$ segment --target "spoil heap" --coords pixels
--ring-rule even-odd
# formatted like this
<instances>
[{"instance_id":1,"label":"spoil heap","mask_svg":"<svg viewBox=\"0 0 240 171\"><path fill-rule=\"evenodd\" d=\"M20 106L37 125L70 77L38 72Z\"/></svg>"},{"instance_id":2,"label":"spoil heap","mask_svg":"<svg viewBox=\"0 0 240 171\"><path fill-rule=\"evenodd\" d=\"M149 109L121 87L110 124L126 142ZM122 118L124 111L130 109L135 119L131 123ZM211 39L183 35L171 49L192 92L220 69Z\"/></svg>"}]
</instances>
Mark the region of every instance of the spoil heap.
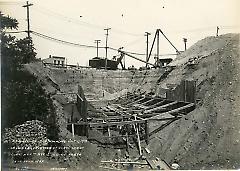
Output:
<instances>
[{"instance_id":1,"label":"spoil heap","mask_svg":"<svg viewBox=\"0 0 240 171\"><path fill-rule=\"evenodd\" d=\"M4 154L9 156L6 157L9 158L13 158L13 160L17 163L24 160L29 159L34 159L34 158L39 160L41 157L37 154L44 153L44 151L42 147L46 146L48 141L46 134L47 129L46 128L42 122L37 120L33 120L31 121L27 121L24 123L20 125L16 125L15 127L11 128L7 128L3 134L2 140L4 144L4 147L9 149L10 150L3 149L5 150Z\"/></svg>"},{"instance_id":2,"label":"spoil heap","mask_svg":"<svg viewBox=\"0 0 240 171\"><path fill-rule=\"evenodd\" d=\"M46 129L43 124L43 122L37 120L33 120L31 121L26 121L24 124L18 125L12 128L8 128L6 129L3 137L3 141L6 142L10 143L19 142L32 142L36 141L35 144L29 144L25 147L36 147L37 144L43 141L46 141Z\"/></svg>"},{"instance_id":3,"label":"spoil heap","mask_svg":"<svg viewBox=\"0 0 240 171\"><path fill-rule=\"evenodd\" d=\"M198 42L177 58L170 64L177 67L168 76L166 79L160 82L156 93L161 94L161 88L167 88L168 84L179 85L181 80L196 80L197 86L197 104L196 109L186 116L167 127L163 131L159 132L149 145L153 151L152 155L160 155L169 163L178 162L182 169L233 169L240 168L240 127L239 123L240 119L240 71L239 34L227 34L217 37L208 37Z\"/></svg>"}]
</instances>

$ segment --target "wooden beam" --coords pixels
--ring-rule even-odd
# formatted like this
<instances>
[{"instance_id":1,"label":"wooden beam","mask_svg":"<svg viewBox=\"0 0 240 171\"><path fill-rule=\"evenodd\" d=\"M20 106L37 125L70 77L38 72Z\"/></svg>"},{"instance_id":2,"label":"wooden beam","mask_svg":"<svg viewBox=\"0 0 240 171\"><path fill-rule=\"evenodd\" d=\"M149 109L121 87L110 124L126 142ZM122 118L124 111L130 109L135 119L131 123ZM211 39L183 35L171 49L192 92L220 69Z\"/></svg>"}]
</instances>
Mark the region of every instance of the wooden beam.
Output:
<instances>
[{"instance_id":1,"label":"wooden beam","mask_svg":"<svg viewBox=\"0 0 240 171\"><path fill-rule=\"evenodd\" d=\"M146 160L151 169L152 170L156 170L157 168L157 167L153 161L147 158Z\"/></svg>"},{"instance_id":2,"label":"wooden beam","mask_svg":"<svg viewBox=\"0 0 240 171\"><path fill-rule=\"evenodd\" d=\"M151 100L146 101L143 103L141 104L144 105L150 102L155 100L154 97L153 99L149 99Z\"/></svg>"},{"instance_id":3,"label":"wooden beam","mask_svg":"<svg viewBox=\"0 0 240 171\"><path fill-rule=\"evenodd\" d=\"M140 113L144 110L142 109L131 109L131 108L126 111L127 112Z\"/></svg>"},{"instance_id":4,"label":"wooden beam","mask_svg":"<svg viewBox=\"0 0 240 171\"><path fill-rule=\"evenodd\" d=\"M167 118L159 118L161 119L155 118L157 119L151 118L147 120L149 121L165 121L175 119L180 119L182 117L171 117Z\"/></svg>"},{"instance_id":5,"label":"wooden beam","mask_svg":"<svg viewBox=\"0 0 240 171\"><path fill-rule=\"evenodd\" d=\"M144 113L148 113L162 109L176 104L178 103L178 101L174 101L174 102L169 103L155 108L153 109L146 110Z\"/></svg>"},{"instance_id":6,"label":"wooden beam","mask_svg":"<svg viewBox=\"0 0 240 171\"><path fill-rule=\"evenodd\" d=\"M78 98L82 101L84 101L80 95L78 94L76 94Z\"/></svg>"},{"instance_id":7,"label":"wooden beam","mask_svg":"<svg viewBox=\"0 0 240 171\"><path fill-rule=\"evenodd\" d=\"M108 137L110 137L111 136L110 127L107 128L108 132Z\"/></svg>"},{"instance_id":8,"label":"wooden beam","mask_svg":"<svg viewBox=\"0 0 240 171\"><path fill-rule=\"evenodd\" d=\"M117 111L115 110L117 109L113 107L108 105L107 107L106 105L106 108L113 112Z\"/></svg>"},{"instance_id":9,"label":"wooden beam","mask_svg":"<svg viewBox=\"0 0 240 171\"><path fill-rule=\"evenodd\" d=\"M137 138L139 150L139 155L142 156L141 142L140 140L139 131L139 127L137 123L136 122L133 126L135 127ZM135 122L136 120L136 115L135 117Z\"/></svg>"},{"instance_id":10,"label":"wooden beam","mask_svg":"<svg viewBox=\"0 0 240 171\"><path fill-rule=\"evenodd\" d=\"M123 110L127 110L129 108L123 107L119 104L117 105L118 107L119 108Z\"/></svg>"},{"instance_id":11,"label":"wooden beam","mask_svg":"<svg viewBox=\"0 0 240 171\"><path fill-rule=\"evenodd\" d=\"M131 99L127 99L127 102L123 103L120 104L124 105L128 105L127 104L137 100L141 98L141 96L137 96L136 98Z\"/></svg>"},{"instance_id":12,"label":"wooden beam","mask_svg":"<svg viewBox=\"0 0 240 171\"><path fill-rule=\"evenodd\" d=\"M149 130L148 121L146 119L145 124L145 133L146 143L148 146L149 140Z\"/></svg>"},{"instance_id":13,"label":"wooden beam","mask_svg":"<svg viewBox=\"0 0 240 171\"><path fill-rule=\"evenodd\" d=\"M111 137L107 136L101 136L100 139L108 139L111 138L109 139L114 138L119 138L119 137L123 138L128 137L125 135L112 135ZM99 137L88 137L88 140L95 140L99 139ZM130 137L136 137L136 135L128 135L129 138ZM130 144L130 143L129 142L129 144Z\"/></svg>"},{"instance_id":14,"label":"wooden beam","mask_svg":"<svg viewBox=\"0 0 240 171\"><path fill-rule=\"evenodd\" d=\"M74 131L74 124L71 124L72 128L72 133L73 139L75 134Z\"/></svg>"},{"instance_id":15,"label":"wooden beam","mask_svg":"<svg viewBox=\"0 0 240 171\"><path fill-rule=\"evenodd\" d=\"M126 115L124 116L120 115L122 116L111 116L104 118L95 118L93 119L97 121L108 120L121 119L125 119L123 118L127 119L131 117L131 116Z\"/></svg>"},{"instance_id":16,"label":"wooden beam","mask_svg":"<svg viewBox=\"0 0 240 171\"><path fill-rule=\"evenodd\" d=\"M143 100L138 101L138 103L136 103L141 105L147 101L149 100L146 100L145 102L144 98ZM145 97L145 99L149 99L149 97ZM143 102L142 103L142 101L143 101Z\"/></svg>"},{"instance_id":17,"label":"wooden beam","mask_svg":"<svg viewBox=\"0 0 240 171\"><path fill-rule=\"evenodd\" d=\"M152 119L160 115L168 114L175 115L173 114L177 113L182 110L192 107L196 106L195 105L194 103L190 103L186 105L175 109L171 110L167 112L161 113L150 118L147 119Z\"/></svg>"},{"instance_id":18,"label":"wooden beam","mask_svg":"<svg viewBox=\"0 0 240 171\"><path fill-rule=\"evenodd\" d=\"M118 103L124 100L129 99L135 98L137 96L134 94L130 95L125 95L121 97L117 100L114 102L118 102Z\"/></svg>"},{"instance_id":19,"label":"wooden beam","mask_svg":"<svg viewBox=\"0 0 240 171\"><path fill-rule=\"evenodd\" d=\"M137 100L127 104L126 106L129 106L135 103L140 102L140 101L145 99L147 97L143 97Z\"/></svg>"},{"instance_id":20,"label":"wooden beam","mask_svg":"<svg viewBox=\"0 0 240 171\"><path fill-rule=\"evenodd\" d=\"M126 143L127 151L129 154L129 143L128 132L126 130Z\"/></svg>"},{"instance_id":21,"label":"wooden beam","mask_svg":"<svg viewBox=\"0 0 240 171\"><path fill-rule=\"evenodd\" d=\"M133 94L134 95L127 96L124 98L122 98L119 102L118 100L118 104L120 102L121 103L123 101L131 100L137 98L135 97L139 97L137 95Z\"/></svg>"},{"instance_id":22,"label":"wooden beam","mask_svg":"<svg viewBox=\"0 0 240 171\"><path fill-rule=\"evenodd\" d=\"M125 125L132 124L141 123L145 123L145 122L144 118L143 120L135 120L129 121L113 122L97 123L90 123L92 122L88 123L89 122L74 123L76 125L89 125L91 127L95 127L104 126L102 127L112 126Z\"/></svg>"},{"instance_id":23,"label":"wooden beam","mask_svg":"<svg viewBox=\"0 0 240 171\"><path fill-rule=\"evenodd\" d=\"M166 102L168 100L163 100L161 101L156 103L152 105L147 107L146 110L154 108L154 107L162 104Z\"/></svg>"}]
</instances>

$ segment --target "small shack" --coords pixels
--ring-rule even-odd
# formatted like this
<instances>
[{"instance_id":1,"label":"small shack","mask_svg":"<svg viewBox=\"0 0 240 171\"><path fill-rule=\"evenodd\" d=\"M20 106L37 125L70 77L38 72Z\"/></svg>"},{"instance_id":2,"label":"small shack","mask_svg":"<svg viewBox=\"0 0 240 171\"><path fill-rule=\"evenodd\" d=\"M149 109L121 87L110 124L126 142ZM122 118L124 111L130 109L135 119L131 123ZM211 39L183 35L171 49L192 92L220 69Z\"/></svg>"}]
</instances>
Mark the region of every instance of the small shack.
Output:
<instances>
[{"instance_id":1,"label":"small shack","mask_svg":"<svg viewBox=\"0 0 240 171\"><path fill-rule=\"evenodd\" d=\"M49 58L43 59L42 61L44 62L42 63L49 64L57 66L64 66L65 64L65 57L55 56L49 55Z\"/></svg>"}]
</instances>

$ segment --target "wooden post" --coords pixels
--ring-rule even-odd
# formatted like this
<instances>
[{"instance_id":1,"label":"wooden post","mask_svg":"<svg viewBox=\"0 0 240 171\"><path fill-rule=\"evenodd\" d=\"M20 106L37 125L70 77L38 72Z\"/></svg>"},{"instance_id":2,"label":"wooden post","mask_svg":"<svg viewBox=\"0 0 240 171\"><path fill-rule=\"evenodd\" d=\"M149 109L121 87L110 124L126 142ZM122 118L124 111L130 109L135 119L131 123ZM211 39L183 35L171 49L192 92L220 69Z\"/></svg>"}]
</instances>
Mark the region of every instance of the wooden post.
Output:
<instances>
[{"instance_id":1,"label":"wooden post","mask_svg":"<svg viewBox=\"0 0 240 171\"><path fill-rule=\"evenodd\" d=\"M74 119L73 120L74 108L74 104L72 104L72 108L71 117L71 122L75 122L73 121Z\"/></svg>"},{"instance_id":2,"label":"wooden post","mask_svg":"<svg viewBox=\"0 0 240 171\"><path fill-rule=\"evenodd\" d=\"M127 148L127 152L129 152L129 145L128 142L129 144L128 136L128 132L126 132L126 142Z\"/></svg>"},{"instance_id":3,"label":"wooden post","mask_svg":"<svg viewBox=\"0 0 240 171\"><path fill-rule=\"evenodd\" d=\"M85 128L85 133L87 138L89 138L89 125L86 125Z\"/></svg>"},{"instance_id":4,"label":"wooden post","mask_svg":"<svg viewBox=\"0 0 240 171\"><path fill-rule=\"evenodd\" d=\"M146 144L149 144L149 132L148 121L146 119L145 124L145 132Z\"/></svg>"},{"instance_id":5,"label":"wooden post","mask_svg":"<svg viewBox=\"0 0 240 171\"><path fill-rule=\"evenodd\" d=\"M74 139L74 124L72 122L72 133Z\"/></svg>"},{"instance_id":6,"label":"wooden post","mask_svg":"<svg viewBox=\"0 0 240 171\"><path fill-rule=\"evenodd\" d=\"M219 28L217 25L217 29L216 36L218 36Z\"/></svg>"},{"instance_id":7,"label":"wooden post","mask_svg":"<svg viewBox=\"0 0 240 171\"><path fill-rule=\"evenodd\" d=\"M111 136L110 129L111 128L107 127L108 131L108 136L110 137Z\"/></svg>"},{"instance_id":8,"label":"wooden post","mask_svg":"<svg viewBox=\"0 0 240 171\"><path fill-rule=\"evenodd\" d=\"M139 155L142 156L141 144L140 139L138 128L137 124L136 122L136 126L134 123L134 127L136 131L138 144L139 148ZM136 115L134 116L135 118L136 121Z\"/></svg>"}]
</instances>

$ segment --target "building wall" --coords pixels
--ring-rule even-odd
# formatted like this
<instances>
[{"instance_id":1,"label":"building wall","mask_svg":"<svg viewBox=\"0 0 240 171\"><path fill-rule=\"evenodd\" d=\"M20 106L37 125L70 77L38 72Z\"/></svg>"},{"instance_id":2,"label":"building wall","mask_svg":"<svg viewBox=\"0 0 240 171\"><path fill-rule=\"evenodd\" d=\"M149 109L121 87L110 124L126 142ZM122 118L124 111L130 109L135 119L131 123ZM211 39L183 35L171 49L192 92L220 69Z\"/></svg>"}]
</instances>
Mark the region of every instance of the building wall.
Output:
<instances>
[{"instance_id":1,"label":"building wall","mask_svg":"<svg viewBox=\"0 0 240 171\"><path fill-rule=\"evenodd\" d=\"M64 66L65 64L65 58L61 58L49 57L51 58L44 59L43 62L46 63L51 63L51 64Z\"/></svg>"},{"instance_id":2,"label":"building wall","mask_svg":"<svg viewBox=\"0 0 240 171\"><path fill-rule=\"evenodd\" d=\"M63 67L65 60L66 59L56 58L52 57L53 61L53 64L56 65L62 65Z\"/></svg>"}]
</instances>

